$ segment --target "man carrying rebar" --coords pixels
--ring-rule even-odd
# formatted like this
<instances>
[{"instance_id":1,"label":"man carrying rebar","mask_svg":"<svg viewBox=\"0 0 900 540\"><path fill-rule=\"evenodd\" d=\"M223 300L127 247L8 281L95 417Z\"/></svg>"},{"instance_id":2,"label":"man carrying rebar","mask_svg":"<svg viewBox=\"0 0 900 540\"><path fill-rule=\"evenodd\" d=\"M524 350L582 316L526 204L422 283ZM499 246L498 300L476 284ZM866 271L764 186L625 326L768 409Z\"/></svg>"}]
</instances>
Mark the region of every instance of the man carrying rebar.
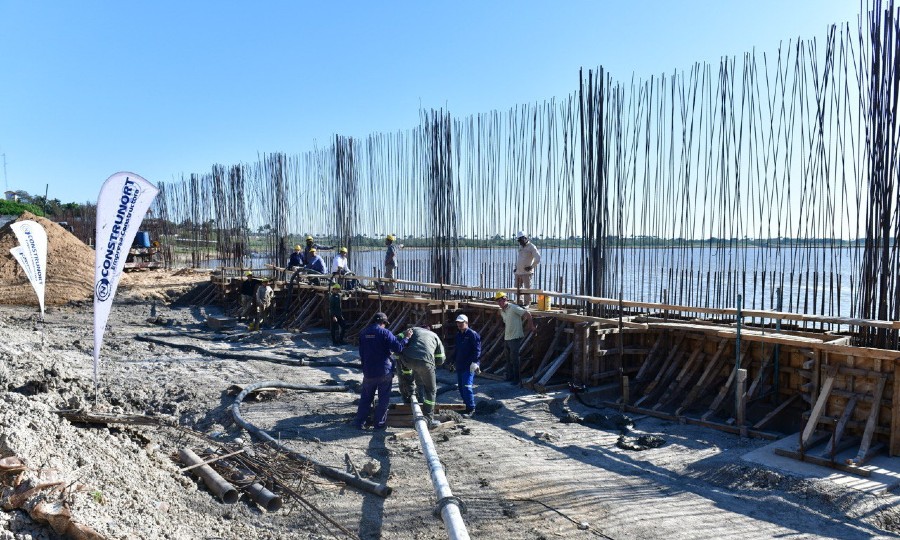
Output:
<instances>
[{"instance_id":1,"label":"man carrying rebar","mask_svg":"<svg viewBox=\"0 0 900 540\"><path fill-rule=\"evenodd\" d=\"M481 338L479 334L469 327L469 318L464 314L460 314L455 320L458 331L455 337L455 367L457 374L457 382L460 395L466 407L463 416L467 417L475 413L475 401L473 388L475 375L480 372Z\"/></svg>"},{"instance_id":2,"label":"man carrying rebar","mask_svg":"<svg viewBox=\"0 0 900 540\"><path fill-rule=\"evenodd\" d=\"M525 335L524 330L526 326L530 333L535 329L533 318L525 308L509 303L505 292L500 291L495 294L495 298L500 308L500 315L505 325L504 342L507 359L506 368L506 380L512 384L516 385L520 384L520 351Z\"/></svg>"},{"instance_id":3,"label":"man carrying rebar","mask_svg":"<svg viewBox=\"0 0 900 540\"><path fill-rule=\"evenodd\" d=\"M435 404L436 392L436 380L435 367L444 363L445 355L443 344L440 337L428 328L413 327L406 331L408 336L411 331L411 336L408 342L400 354L399 365L401 372L399 379L399 389L405 403L411 403L411 396L416 395L421 404L421 408L429 428L435 427L441 424L432 415Z\"/></svg>"},{"instance_id":4,"label":"man carrying rebar","mask_svg":"<svg viewBox=\"0 0 900 540\"><path fill-rule=\"evenodd\" d=\"M392 234L388 234L385 239L386 251L384 265L384 277L389 280L395 279L394 273L397 265L396 251L396 247L394 244L396 237ZM384 283L383 289L386 294L391 294L395 292L395 284L390 280L389 282Z\"/></svg>"},{"instance_id":5,"label":"man carrying rebar","mask_svg":"<svg viewBox=\"0 0 900 540\"><path fill-rule=\"evenodd\" d=\"M331 335L334 346L345 344L346 322L342 313L342 292L340 284L334 283L331 287L331 294L329 300L329 309L331 317Z\"/></svg>"},{"instance_id":6,"label":"man carrying rebar","mask_svg":"<svg viewBox=\"0 0 900 540\"><path fill-rule=\"evenodd\" d=\"M363 330L359 337L359 352L362 363L363 377L358 408L353 425L359 429L365 429L376 393L379 399L374 414L373 426L377 429L385 429L394 370L391 358L391 352L400 354L407 344L412 332L408 329L404 339L397 339L386 327L389 323L386 313L378 312L374 316L370 325Z\"/></svg>"},{"instance_id":7,"label":"man carrying rebar","mask_svg":"<svg viewBox=\"0 0 900 540\"><path fill-rule=\"evenodd\" d=\"M527 289L532 289L532 279L535 269L541 260L540 252L530 241L525 232L519 231L517 234L517 240L520 246L518 250L516 263L514 271L515 279L515 288L520 289L524 288ZM531 302L531 295L527 293L517 295L518 304L525 306L529 306Z\"/></svg>"}]
</instances>

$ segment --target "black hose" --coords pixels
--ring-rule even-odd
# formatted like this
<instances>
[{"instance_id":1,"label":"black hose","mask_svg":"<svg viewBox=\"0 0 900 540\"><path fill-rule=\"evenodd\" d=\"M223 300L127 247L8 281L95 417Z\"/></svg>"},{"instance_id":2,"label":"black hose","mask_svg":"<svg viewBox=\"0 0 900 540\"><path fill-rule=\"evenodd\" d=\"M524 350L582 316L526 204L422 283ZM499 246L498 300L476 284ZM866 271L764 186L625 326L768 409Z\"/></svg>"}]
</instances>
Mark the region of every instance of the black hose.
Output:
<instances>
[{"instance_id":1,"label":"black hose","mask_svg":"<svg viewBox=\"0 0 900 540\"><path fill-rule=\"evenodd\" d=\"M294 458L310 464L317 473L343 482L358 489L384 497L391 494L392 488L384 484L378 484L353 475L344 471L327 466L297 452L283 445L264 431L243 419L240 413L240 406L243 400L248 394L264 388L279 388L315 392L348 392L347 386L317 386L299 385L276 381L265 381L246 386L242 392L236 397L231 407L232 414L236 423L253 435L265 441Z\"/></svg>"}]
</instances>

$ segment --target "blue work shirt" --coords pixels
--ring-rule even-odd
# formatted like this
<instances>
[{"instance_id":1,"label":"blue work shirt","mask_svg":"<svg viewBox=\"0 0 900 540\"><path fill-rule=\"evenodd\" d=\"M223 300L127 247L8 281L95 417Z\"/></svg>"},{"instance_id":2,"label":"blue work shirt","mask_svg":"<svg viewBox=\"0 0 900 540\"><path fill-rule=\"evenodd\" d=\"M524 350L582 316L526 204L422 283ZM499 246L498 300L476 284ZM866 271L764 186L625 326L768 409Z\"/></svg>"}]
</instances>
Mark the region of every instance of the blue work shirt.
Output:
<instances>
[{"instance_id":1,"label":"blue work shirt","mask_svg":"<svg viewBox=\"0 0 900 540\"><path fill-rule=\"evenodd\" d=\"M313 270L323 275L326 271L324 260L319 256L315 255L312 259L306 266L307 269Z\"/></svg>"},{"instance_id":2,"label":"blue work shirt","mask_svg":"<svg viewBox=\"0 0 900 540\"><path fill-rule=\"evenodd\" d=\"M288 269L295 266L299 266L301 267L305 265L302 252L293 252L290 256L288 263Z\"/></svg>"},{"instance_id":3,"label":"blue work shirt","mask_svg":"<svg viewBox=\"0 0 900 540\"><path fill-rule=\"evenodd\" d=\"M471 363L478 363L481 355L481 339L479 334L470 328L463 332L457 331L455 338L455 365L457 370L461 371L469 369Z\"/></svg>"},{"instance_id":4,"label":"blue work shirt","mask_svg":"<svg viewBox=\"0 0 900 540\"><path fill-rule=\"evenodd\" d=\"M370 324L361 333L359 337L359 351L362 362L364 377L373 378L382 377L392 373L391 353L401 353L407 339L399 340L387 329L377 324Z\"/></svg>"}]
</instances>

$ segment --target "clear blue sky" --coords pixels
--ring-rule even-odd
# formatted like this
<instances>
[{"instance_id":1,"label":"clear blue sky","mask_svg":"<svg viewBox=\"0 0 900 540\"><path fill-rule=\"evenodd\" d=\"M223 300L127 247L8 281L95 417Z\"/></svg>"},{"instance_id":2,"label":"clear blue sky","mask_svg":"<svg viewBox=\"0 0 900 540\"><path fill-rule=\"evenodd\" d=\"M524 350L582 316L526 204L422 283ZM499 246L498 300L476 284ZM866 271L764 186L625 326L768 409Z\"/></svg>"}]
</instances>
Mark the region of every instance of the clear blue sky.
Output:
<instances>
[{"instance_id":1,"label":"clear blue sky","mask_svg":"<svg viewBox=\"0 0 900 540\"><path fill-rule=\"evenodd\" d=\"M695 61L717 63L720 58L752 50L774 52L781 40L824 38L829 23L849 21L855 28L861 6L854 0L808 0L560 1L347 2L154 0L145 2L0 0L0 154L6 154L6 187L41 195L49 183L49 196L67 202L94 201L104 180L116 171L130 170L154 182L171 182L183 174L208 172L211 165L255 160L259 152L299 153L328 144L333 133L362 138L371 133L411 128L418 123L419 108L446 107L457 117L567 95L577 88L579 68L603 66L621 80L686 69Z\"/></svg>"}]
</instances>

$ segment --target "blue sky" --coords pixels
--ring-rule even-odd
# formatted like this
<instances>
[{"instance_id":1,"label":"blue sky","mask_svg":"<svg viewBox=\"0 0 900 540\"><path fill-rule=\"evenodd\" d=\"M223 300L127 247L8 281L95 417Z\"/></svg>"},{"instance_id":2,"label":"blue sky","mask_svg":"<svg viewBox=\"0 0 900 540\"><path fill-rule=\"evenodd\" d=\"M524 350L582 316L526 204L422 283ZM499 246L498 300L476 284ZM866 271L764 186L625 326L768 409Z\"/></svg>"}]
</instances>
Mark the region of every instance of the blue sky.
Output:
<instances>
[{"instance_id":1,"label":"blue sky","mask_svg":"<svg viewBox=\"0 0 900 540\"><path fill-rule=\"evenodd\" d=\"M370 133L406 129L418 123L419 107L448 107L453 116L461 116L564 96L577 89L579 68L604 67L621 80L687 69L694 61L717 63L720 58L752 50L774 52L781 40L823 38L829 23L850 21L855 28L860 8L854 0L654 1L487 2L483 1L426 2L172 1L133 2L0 0L0 154L6 154L5 187L42 195L48 184L50 198L77 202L94 201L105 178L120 170L133 171L153 182L170 182L184 174L208 172L213 163L229 164L255 160L259 152L297 153L328 144L333 133L363 138Z\"/></svg>"}]
</instances>

